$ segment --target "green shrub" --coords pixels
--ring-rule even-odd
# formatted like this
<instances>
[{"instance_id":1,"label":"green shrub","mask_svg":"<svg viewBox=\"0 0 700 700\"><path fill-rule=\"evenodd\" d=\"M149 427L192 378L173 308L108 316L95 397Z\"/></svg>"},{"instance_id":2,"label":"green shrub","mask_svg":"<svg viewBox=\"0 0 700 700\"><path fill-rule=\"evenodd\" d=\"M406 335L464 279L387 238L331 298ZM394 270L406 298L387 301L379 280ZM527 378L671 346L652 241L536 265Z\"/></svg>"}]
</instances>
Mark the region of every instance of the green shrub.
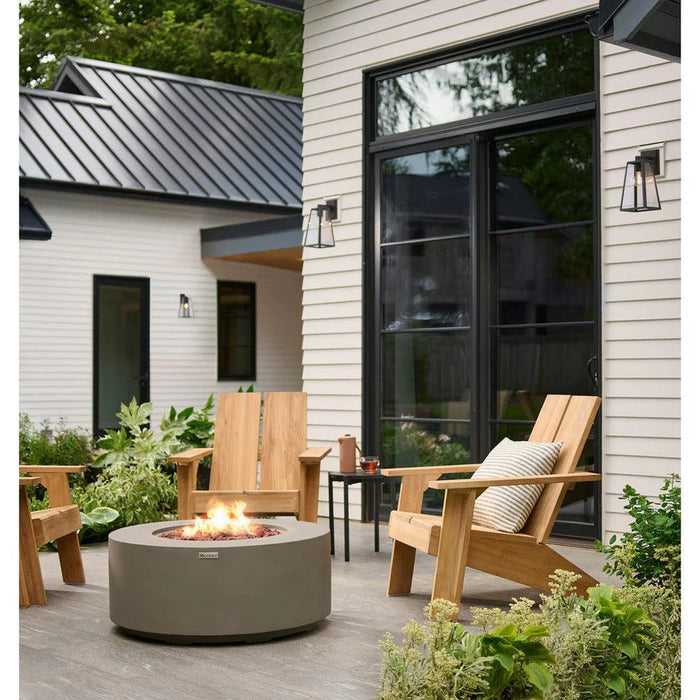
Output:
<instances>
[{"instance_id":1,"label":"green shrub","mask_svg":"<svg viewBox=\"0 0 700 700\"><path fill-rule=\"evenodd\" d=\"M187 448L211 446L213 439L214 423L211 416L214 407L212 394L201 409L190 407L178 411L173 407L163 416L158 434L150 425L152 408L150 403L138 404L134 398L127 407L123 403L117 416L120 426L119 430L109 430L98 442L99 453L94 462L102 471L93 484L88 484L77 497L87 502L95 502L114 509L120 514L114 525L121 526L171 519L175 516L177 501L176 476L168 457Z\"/></svg>"},{"instance_id":2,"label":"green shrub","mask_svg":"<svg viewBox=\"0 0 700 700\"><path fill-rule=\"evenodd\" d=\"M35 427L26 413L20 413L19 420L19 458L20 464L34 465L85 465L92 462L94 448L90 434L86 430L79 428L68 428L61 419L56 426L52 426L48 420L42 421L40 430Z\"/></svg>"},{"instance_id":3,"label":"green shrub","mask_svg":"<svg viewBox=\"0 0 700 700\"><path fill-rule=\"evenodd\" d=\"M404 637L402 645L397 645L391 634L387 634L381 645L383 653L383 672L382 685L379 697L383 700L401 700L411 698L419 698L427 700L442 700L446 698L482 697L488 686L486 678L489 662L482 656L479 636L466 633L461 626L450 621L456 610L456 606L448 601L436 600L425 608L427 622L423 626L412 620L402 630Z\"/></svg>"},{"instance_id":4,"label":"green shrub","mask_svg":"<svg viewBox=\"0 0 700 700\"><path fill-rule=\"evenodd\" d=\"M678 475L674 474L665 481L657 498L644 496L629 485L625 486L621 499L628 501L624 508L632 518L629 532L622 534L619 544L614 534L606 547L601 541L596 542L596 549L606 554L608 561L603 569L606 573L617 575L630 585L641 585L648 584L664 588L669 587L679 593L681 582L681 494Z\"/></svg>"},{"instance_id":5,"label":"green shrub","mask_svg":"<svg viewBox=\"0 0 700 700\"><path fill-rule=\"evenodd\" d=\"M571 572L557 571L552 578L551 593L542 595L538 611L533 601L524 598L513 602L507 610L492 608L472 608L473 624L483 630L483 634L469 633L458 623L449 621L457 607L446 601L435 601L425 610L428 616L438 616L422 627L413 621L405 627L403 644L398 646L388 634L382 645L384 653L381 699L452 698L470 700L477 698L543 698L547 700L616 699L630 698L671 700L680 697L680 602L672 589L650 594L651 588L637 589L597 586L588 590L588 599L574 593L574 583L579 577Z\"/></svg>"},{"instance_id":6,"label":"green shrub","mask_svg":"<svg viewBox=\"0 0 700 700\"><path fill-rule=\"evenodd\" d=\"M86 465L93 461L93 444L89 433L83 429L68 429L62 420L55 429L46 421L42 422L40 431L35 428L27 414L20 414L19 425L20 464L43 465ZM96 500L86 500L83 496L85 489L84 473L68 473L72 500L79 507L83 525L79 533L81 543L105 540L119 514L116 510L101 505ZM36 485L28 489L30 510L42 510L50 507L48 493L42 485ZM55 542L50 542L43 546L48 549L56 549Z\"/></svg>"}]
</instances>

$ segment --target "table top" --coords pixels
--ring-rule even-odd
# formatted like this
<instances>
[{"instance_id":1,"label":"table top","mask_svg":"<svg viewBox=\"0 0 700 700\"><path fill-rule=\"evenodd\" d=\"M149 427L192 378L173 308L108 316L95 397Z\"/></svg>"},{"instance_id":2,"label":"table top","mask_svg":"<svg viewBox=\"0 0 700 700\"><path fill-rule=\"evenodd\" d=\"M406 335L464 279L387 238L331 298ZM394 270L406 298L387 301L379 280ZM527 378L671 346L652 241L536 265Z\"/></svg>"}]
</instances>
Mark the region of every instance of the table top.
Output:
<instances>
[{"instance_id":1,"label":"table top","mask_svg":"<svg viewBox=\"0 0 700 700\"><path fill-rule=\"evenodd\" d=\"M383 479L389 478L383 476L379 470L372 472L364 472L358 467L355 472L344 472L336 471L328 472L328 477L335 479L343 479L347 478L360 479L374 479L378 478Z\"/></svg>"}]
</instances>

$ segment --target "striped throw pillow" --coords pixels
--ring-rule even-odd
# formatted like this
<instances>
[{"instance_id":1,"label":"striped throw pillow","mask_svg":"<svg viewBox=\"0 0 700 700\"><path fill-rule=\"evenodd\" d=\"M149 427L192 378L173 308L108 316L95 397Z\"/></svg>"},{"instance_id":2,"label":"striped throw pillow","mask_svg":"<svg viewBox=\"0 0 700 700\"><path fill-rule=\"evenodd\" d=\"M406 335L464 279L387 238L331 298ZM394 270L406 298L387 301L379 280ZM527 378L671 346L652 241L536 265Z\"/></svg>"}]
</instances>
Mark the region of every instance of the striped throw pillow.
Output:
<instances>
[{"instance_id":1,"label":"striped throw pillow","mask_svg":"<svg viewBox=\"0 0 700 700\"><path fill-rule=\"evenodd\" d=\"M489 478L551 474L563 442L543 443L523 441L515 442L506 437L491 451L481 465L473 474L473 478ZM505 532L515 533L520 531L526 522L545 485L524 485L489 487L476 499L473 521L476 525Z\"/></svg>"}]
</instances>

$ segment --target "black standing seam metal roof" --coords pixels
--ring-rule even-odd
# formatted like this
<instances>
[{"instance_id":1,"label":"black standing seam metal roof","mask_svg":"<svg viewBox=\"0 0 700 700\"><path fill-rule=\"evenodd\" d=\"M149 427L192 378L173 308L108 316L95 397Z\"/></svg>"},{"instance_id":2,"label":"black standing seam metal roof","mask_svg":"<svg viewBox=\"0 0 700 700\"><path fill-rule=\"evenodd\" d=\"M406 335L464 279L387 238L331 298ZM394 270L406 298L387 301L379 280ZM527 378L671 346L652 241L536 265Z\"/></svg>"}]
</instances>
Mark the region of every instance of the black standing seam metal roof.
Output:
<instances>
[{"instance_id":1,"label":"black standing seam metal roof","mask_svg":"<svg viewBox=\"0 0 700 700\"><path fill-rule=\"evenodd\" d=\"M246 205L300 210L301 204L302 158L302 122L301 99L206 80L89 59L67 57L61 67L51 90L20 89L20 184L104 189L147 195L173 196L188 199L207 200L211 203Z\"/></svg>"}]
</instances>

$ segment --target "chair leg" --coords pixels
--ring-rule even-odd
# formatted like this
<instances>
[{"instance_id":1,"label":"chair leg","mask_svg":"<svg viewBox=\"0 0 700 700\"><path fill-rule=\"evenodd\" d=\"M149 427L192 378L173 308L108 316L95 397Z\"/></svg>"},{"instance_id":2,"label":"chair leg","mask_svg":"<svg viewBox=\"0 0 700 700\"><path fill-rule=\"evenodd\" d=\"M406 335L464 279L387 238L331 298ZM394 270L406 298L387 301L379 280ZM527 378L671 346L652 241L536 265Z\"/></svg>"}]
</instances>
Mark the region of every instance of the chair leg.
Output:
<instances>
[{"instance_id":1,"label":"chair leg","mask_svg":"<svg viewBox=\"0 0 700 700\"><path fill-rule=\"evenodd\" d=\"M46 606L47 602L37 548L32 526L30 510L25 488L21 486L19 505L19 539L20 579L20 606L25 607L33 604Z\"/></svg>"},{"instance_id":2,"label":"chair leg","mask_svg":"<svg viewBox=\"0 0 700 700\"><path fill-rule=\"evenodd\" d=\"M476 492L472 490L466 492L446 491L443 509L443 521L440 536L431 600L442 598L454 602L459 608L461 601L470 537Z\"/></svg>"},{"instance_id":3,"label":"chair leg","mask_svg":"<svg viewBox=\"0 0 700 700\"><path fill-rule=\"evenodd\" d=\"M395 539L393 543L388 586L387 595L406 595L410 594L411 587L414 568L416 549Z\"/></svg>"},{"instance_id":4,"label":"chair leg","mask_svg":"<svg viewBox=\"0 0 700 700\"><path fill-rule=\"evenodd\" d=\"M86 579L83 565L82 556L79 543L78 533L74 532L67 535L56 540L63 581L67 583L85 583Z\"/></svg>"}]
</instances>

